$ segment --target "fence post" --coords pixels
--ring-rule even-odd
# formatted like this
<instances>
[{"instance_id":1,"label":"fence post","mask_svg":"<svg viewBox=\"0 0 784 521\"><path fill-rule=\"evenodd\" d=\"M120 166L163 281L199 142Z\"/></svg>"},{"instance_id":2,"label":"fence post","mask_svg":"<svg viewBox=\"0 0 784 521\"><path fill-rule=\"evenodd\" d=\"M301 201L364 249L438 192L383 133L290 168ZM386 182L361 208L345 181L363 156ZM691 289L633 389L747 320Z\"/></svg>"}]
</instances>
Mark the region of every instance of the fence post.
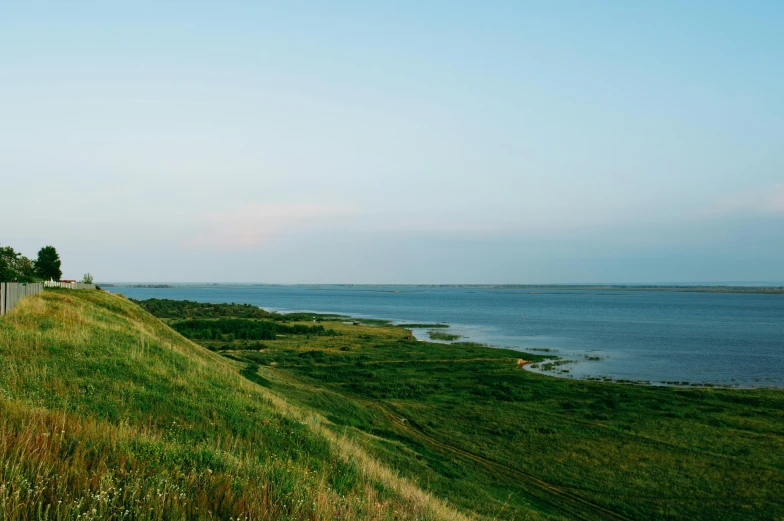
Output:
<instances>
[{"instance_id":1,"label":"fence post","mask_svg":"<svg viewBox=\"0 0 784 521\"><path fill-rule=\"evenodd\" d=\"M0 283L0 316L4 315L5 313L6 290L6 284L4 283Z\"/></svg>"}]
</instances>

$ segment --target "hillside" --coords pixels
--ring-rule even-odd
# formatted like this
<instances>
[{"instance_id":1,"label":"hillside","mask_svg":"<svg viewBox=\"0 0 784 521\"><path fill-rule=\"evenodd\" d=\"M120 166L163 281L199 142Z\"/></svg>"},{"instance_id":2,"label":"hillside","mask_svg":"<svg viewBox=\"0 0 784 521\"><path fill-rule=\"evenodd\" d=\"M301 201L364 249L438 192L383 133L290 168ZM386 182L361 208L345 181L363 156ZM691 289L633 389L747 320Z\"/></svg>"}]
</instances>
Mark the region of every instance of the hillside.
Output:
<instances>
[{"instance_id":1,"label":"hillside","mask_svg":"<svg viewBox=\"0 0 784 521\"><path fill-rule=\"evenodd\" d=\"M246 364L236 363L190 342L128 300L102 292L59 290L24 299L0 324L0 520L45 519L191 519L350 520L463 519L462 515L397 476L354 443L325 426L329 423L320 415L297 408L240 375Z\"/></svg>"}]
</instances>

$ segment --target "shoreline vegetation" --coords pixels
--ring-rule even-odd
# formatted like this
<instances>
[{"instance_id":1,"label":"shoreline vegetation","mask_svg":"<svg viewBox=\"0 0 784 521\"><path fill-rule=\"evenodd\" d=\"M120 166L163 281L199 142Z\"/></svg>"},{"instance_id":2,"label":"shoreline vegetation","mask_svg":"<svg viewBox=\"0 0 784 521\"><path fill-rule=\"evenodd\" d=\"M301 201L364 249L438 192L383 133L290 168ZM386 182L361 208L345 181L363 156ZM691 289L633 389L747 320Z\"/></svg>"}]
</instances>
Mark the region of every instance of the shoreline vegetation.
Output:
<instances>
[{"instance_id":1,"label":"shoreline vegetation","mask_svg":"<svg viewBox=\"0 0 784 521\"><path fill-rule=\"evenodd\" d=\"M784 481L784 392L778 389L749 389L640 385L636 383L566 379L519 369L519 359L533 364L551 364L558 372L567 363L546 349L522 352L467 342L439 343L412 340L407 324L396 325L390 321L315 314L276 314L246 305L183 303L160 300L136 302L176 329L190 316L215 316L211 320L277 320L304 319L303 325L322 325L332 335L304 334L280 335L273 341L228 336L194 340L201 345L243 366L242 375L296 406L325 415L334 428L412 481L423 483L430 494L447 499L467 514L483 519L750 519L782 517L784 505L778 493ZM247 319L249 308L265 316Z\"/></svg>"},{"instance_id":2,"label":"shoreline vegetation","mask_svg":"<svg viewBox=\"0 0 784 521\"><path fill-rule=\"evenodd\" d=\"M357 289L379 288L390 293L394 288L413 289L441 288L472 289L522 290L533 292L540 290L569 291L650 291L718 293L780 294L784 296L784 286L770 285L689 285L623 284L435 284L431 285L417 284L292 284L242 283L169 283L149 284L127 283L99 283L103 287L158 288L162 289L182 287L209 287L232 286L265 287L277 287L284 286L312 288L316 289L330 287Z\"/></svg>"}]
</instances>

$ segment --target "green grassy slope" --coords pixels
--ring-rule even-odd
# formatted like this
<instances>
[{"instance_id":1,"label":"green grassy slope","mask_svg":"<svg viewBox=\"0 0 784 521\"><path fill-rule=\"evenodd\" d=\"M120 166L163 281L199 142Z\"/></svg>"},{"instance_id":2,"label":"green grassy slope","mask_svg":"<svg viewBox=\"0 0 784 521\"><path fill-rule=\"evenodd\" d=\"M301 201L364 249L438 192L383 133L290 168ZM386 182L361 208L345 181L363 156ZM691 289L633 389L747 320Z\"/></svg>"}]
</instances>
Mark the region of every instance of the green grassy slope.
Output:
<instances>
[{"instance_id":1,"label":"green grassy slope","mask_svg":"<svg viewBox=\"0 0 784 521\"><path fill-rule=\"evenodd\" d=\"M0 320L0 520L53 519L268 519L272 520L459 519L464 518L367 455L357 444L342 436L320 416L294 407L239 374L246 367L189 342L127 299L101 292L60 290L24 299L17 308Z\"/></svg>"}]
</instances>

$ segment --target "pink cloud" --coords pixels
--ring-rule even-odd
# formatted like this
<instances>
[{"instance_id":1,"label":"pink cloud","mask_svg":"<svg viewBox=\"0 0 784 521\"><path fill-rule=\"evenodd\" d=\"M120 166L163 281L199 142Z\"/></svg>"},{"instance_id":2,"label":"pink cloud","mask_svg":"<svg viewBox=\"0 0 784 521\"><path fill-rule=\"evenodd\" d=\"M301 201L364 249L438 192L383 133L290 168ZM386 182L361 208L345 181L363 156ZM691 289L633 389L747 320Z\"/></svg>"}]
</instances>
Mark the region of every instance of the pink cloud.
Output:
<instances>
[{"instance_id":1,"label":"pink cloud","mask_svg":"<svg viewBox=\"0 0 784 521\"><path fill-rule=\"evenodd\" d=\"M774 193L771 194L769 198L768 205L769 210L776 213L784 213L784 184L776 186Z\"/></svg>"},{"instance_id":2,"label":"pink cloud","mask_svg":"<svg viewBox=\"0 0 784 521\"><path fill-rule=\"evenodd\" d=\"M706 212L709 215L741 213L773 214L784 213L784 184L777 184L766 190L743 193L731 198L724 200Z\"/></svg>"},{"instance_id":3,"label":"pink cloud","mask_svg":"<svg viewBox=\"0 0 784 521\"><path fill-rule=\"evenodd\" d=\"M184 241L183 245L190 249L218 248L234 250L254 247L280 234L294 230L325 225L325 219L350 215L354 212L347 207L312 204L253 204L222 212L206 213L199 224L199 231Z\"/></svg>"}]
</instances>

